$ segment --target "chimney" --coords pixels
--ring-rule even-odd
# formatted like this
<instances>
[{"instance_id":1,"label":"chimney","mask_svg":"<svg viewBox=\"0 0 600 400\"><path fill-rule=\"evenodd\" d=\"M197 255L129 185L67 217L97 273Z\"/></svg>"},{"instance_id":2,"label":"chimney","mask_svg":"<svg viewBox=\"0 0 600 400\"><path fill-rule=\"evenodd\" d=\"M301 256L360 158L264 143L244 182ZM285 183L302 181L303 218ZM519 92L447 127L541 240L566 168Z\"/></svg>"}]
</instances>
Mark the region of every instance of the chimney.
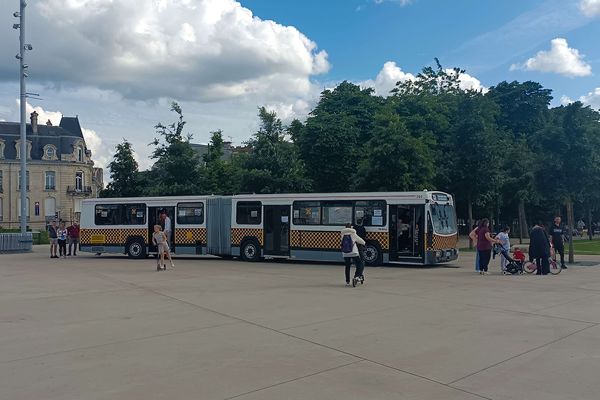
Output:
<instances>
[{"instance_id":1,"label":"chimney","mask_svg":"<svg viewBox=\"0 0 600 400\"><path fill-rule=\"evenodd\" d=\"M48 121L46 123L47 126L52 126L52 123L50 119L48 119Z\"/></svg>"},{"instance_id":2,"label":"chimney","mask_svg":"<svg viewBox=\"0 0 600 400\"><path fill-rule=\"evenodd\" d=\"M38 132L38 113L35 111L33 111L30 116L32 130L33 134L37 134Z\"/></svg>"}]
</instances>

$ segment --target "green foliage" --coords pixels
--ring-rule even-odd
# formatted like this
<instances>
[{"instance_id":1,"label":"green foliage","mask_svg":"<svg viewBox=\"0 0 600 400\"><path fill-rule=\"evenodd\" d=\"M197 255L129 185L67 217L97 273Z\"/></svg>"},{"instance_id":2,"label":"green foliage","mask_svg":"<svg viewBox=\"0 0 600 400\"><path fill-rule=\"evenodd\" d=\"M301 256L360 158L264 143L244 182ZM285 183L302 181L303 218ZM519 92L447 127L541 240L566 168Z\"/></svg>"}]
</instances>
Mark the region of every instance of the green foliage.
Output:
<instances>
[{"instance_id":1,"label":"green foliage","mask_svg":"<svg viewBox=\"0 0 600 400\"><path fill-rule=\"evenodd\" d=\"M181 108L177 103L173 102L170 109L177 114L178 120L167 126L159 122L155 127L158 137L150 144L156 146L151 157L156 160L151 172L151 178L153 182L151 194L156 195L184 195L197 193L200 174L200 161L197 153L190 144L191 134L184 135L183 130L186 123L183 118L183 114Z\"/></svg>"},{"instance_id":2,"label":"green foliage","mask_svg":"<svg viewBox=\"0 0 600 400\"><path fill-rule=\"evenodd\" d=\"M286 127L275 113L261 107L258 112L259 130L227 159L221 130L212 132L208 153L200 159L190 144L191 135L184 135L185 122L181 108L174 102L170 108L179 117L170 125L157 124L152 157L156 161L151 170L138 172L130 144L126 141L119 145L110 169L112 181L102 195L158 195L307 192L442 190L455 194L460 218L465 218L468 210L473 209L475 218L500 213L504 223L511 223L517 216L525 220L525 208L530 218L546 218L559 211L566 201L573 201L580 214L584 206L591 211L600 198L600 114L580 103L550 109L552 91L535 82L501 82L486 92L461 89L461 68L444 69L437 59L434 67L425 67L415 79L398 83L388 98L375 96L372 89L364 89L347 81L322 92L318 103L304 122L295 119Z\"/></svg>"},{"instance_id":3,"label":"green foliage","mask_svg":"<svg viewBox=\"0 0 600 400\"><path fill-rule=\"evenodd\" d=\"M124 141L116 146L116 151L111 162L108 166L110 171L111 182L107 186L107 188L100 193L100 197L133 197L140 194L140 188L137 182L138 164L133 155L132 144L125 139Z\"/></svg>"},{"instance_id":4,"label":"green foliage","mask_svg":"<svg viewBox=\"0 0 600 400\"><path fill-rule=\"evenodd\" d=\"M238 159L238 163L241 167L239 174L241 192L266 193L279 193L302 192L311 191L311 183L305 176L303 163L300 159L295 145L285 139L285 131L282 123L275 113L269 111L264 107L260 107L259 112L260 125L259 129L247 143L248 153Z\"/></svg>"}]
</instances>

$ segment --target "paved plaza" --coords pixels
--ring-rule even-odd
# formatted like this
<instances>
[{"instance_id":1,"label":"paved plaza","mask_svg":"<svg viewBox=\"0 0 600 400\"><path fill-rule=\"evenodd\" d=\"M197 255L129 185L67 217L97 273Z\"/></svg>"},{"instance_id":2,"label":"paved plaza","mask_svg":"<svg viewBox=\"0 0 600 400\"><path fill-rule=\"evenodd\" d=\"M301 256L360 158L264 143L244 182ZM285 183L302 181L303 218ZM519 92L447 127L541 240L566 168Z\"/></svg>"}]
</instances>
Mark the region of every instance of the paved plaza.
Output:
<instances>
[{"instance_id":1,"label":"paved plaza","mask_svg":"<svg viewBox=\"0 0 600 400\"><path fill-rule=\"evenodd\" d=\"M490 276L480 276L473 271L473 254L465 254L453 265L431 268L367 268L365 285L357 288L344 287L342 265L270 262L255 264L209 258L176 259L176 270L156 273L153 260L130 260L125 257L96 257L87 254L65 260L50 259L43 245L30 254L0 254L0 400L217 399L436 399L453 400L498 399L539 400L597 399L600 391L600 269L600 257L587 256L577 265L557 276L501 276L496 259Z\"/></svg>"}]
</instances>

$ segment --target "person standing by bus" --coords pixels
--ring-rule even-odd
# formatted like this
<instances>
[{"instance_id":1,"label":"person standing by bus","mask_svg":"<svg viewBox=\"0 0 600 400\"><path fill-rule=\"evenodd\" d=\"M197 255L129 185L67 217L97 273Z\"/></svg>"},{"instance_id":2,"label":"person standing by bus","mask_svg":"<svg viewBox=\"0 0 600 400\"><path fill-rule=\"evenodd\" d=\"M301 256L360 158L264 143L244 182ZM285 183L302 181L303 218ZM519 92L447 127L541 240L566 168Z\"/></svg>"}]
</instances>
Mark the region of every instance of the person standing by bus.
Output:
<instances>
[{"instance_id":1,"label":"person standing by bus","mask_svg":"<svg viewBox=\"0 0 600 400\"><path fill-rule=\"evenodd\" d=\"M492 245L495 243L499 243L500 241L492 237L489 230L489 220L485 217L480 223L477 232L477 249L479 256L480 270L480 274L484 275L488 275L488 266L491 259Z\"/></svg>"},{"instance_id":2,"label":"person standing by bus","mask_svg":"<svg viewBox=\"0 0 600 400\"><path fill-rule=\"evenodd\" d=\"M161 226L157 224L154 227L154 231L152 236L152 240L153 244L157 246L158 255L157 258L157 271L166 270L166 267L164 258L166 253L171 265L171 269L175 268L172 260L166 234L161 230Z\"/></svg>"},{"instance_id":3,"label":"person standing by bus","mask_svg":"<svg viewBox=\"0 0 600 400\"><path fill-rule=\"evenodd\" d=\"M354 262L356 266L354 277L352 281L354 287L358 281L364 282L364 275L363 277L364 266L358 250L357 244L364 245L366 244L364 240L357 235L356 230L352 228L349 222L342 231L341 234L342 239L341 242L341 249L345 264L345 275L346 285L350 285L350 273L352 262Z\"/></svg>"},{"instance_id":4,"label":"person standing by bus","mask_svg":"<svg viewBox=\"0 0 600 400\"><path fill-rule=\"evenodd\" d=\"M563 269L567 269L564 259L564 242L565 230L561 222L561 217L557 215L554 219L554 223L550 230L551 241L554 251L560 255L561 267Z\"/></svg>"},{"instance_id":5,"label":"person standing by bus","mask_svg":"<svg viewBox=\"0 0 600 400\"><path fill-rule=\"evenodd\" d=\"M356 225L355 227L356 233L366 244L366 228L364 227L363 220L362 218L358 218L356 221ZM360 244L357 245L359 252L360 256L364 263L364 252L365 246Z\"/></svg>"},{"instance_id":6,"label":"person standing by bus","mask_svg":"<svg viewBox=\"0 0 600 400\"><path fill-rule=\"evenodd\" d=\"M163 231L165 235L167 238L167 242L170 246L172 240L171 233L172 233L171 220L168 215L167 209L163 209L161 215L161 219L163 227Z\"/></svg>"}]
</instances>

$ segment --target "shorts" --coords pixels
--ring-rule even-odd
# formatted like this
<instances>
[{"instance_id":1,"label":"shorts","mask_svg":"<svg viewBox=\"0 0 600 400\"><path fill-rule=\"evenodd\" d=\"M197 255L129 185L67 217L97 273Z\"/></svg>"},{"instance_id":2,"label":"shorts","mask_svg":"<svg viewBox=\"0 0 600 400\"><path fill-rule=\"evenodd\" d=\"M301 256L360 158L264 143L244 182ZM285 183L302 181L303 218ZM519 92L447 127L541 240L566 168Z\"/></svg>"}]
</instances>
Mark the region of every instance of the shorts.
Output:
<instances>
[{"instance_id":1,"label":"shorts","mask_svg":"<svg viewBox=\"0 0 600 400\"><path fill-rule=\"evenodd\" d=\"M49 238L50 242L51 245L55 245L58 244L58 238Z\"/></svg>"},{"instance_id":2,"label":"shorts","mask_svg":"<svg viewBox=\"0 0 600 400\"><path fill-rule=\"evenodd\" d=\"M169 245L165 243L160 243L162 244L158 244L158 254L165 253L170 251L169 246Z\"/></svg>"}]
</instances>

